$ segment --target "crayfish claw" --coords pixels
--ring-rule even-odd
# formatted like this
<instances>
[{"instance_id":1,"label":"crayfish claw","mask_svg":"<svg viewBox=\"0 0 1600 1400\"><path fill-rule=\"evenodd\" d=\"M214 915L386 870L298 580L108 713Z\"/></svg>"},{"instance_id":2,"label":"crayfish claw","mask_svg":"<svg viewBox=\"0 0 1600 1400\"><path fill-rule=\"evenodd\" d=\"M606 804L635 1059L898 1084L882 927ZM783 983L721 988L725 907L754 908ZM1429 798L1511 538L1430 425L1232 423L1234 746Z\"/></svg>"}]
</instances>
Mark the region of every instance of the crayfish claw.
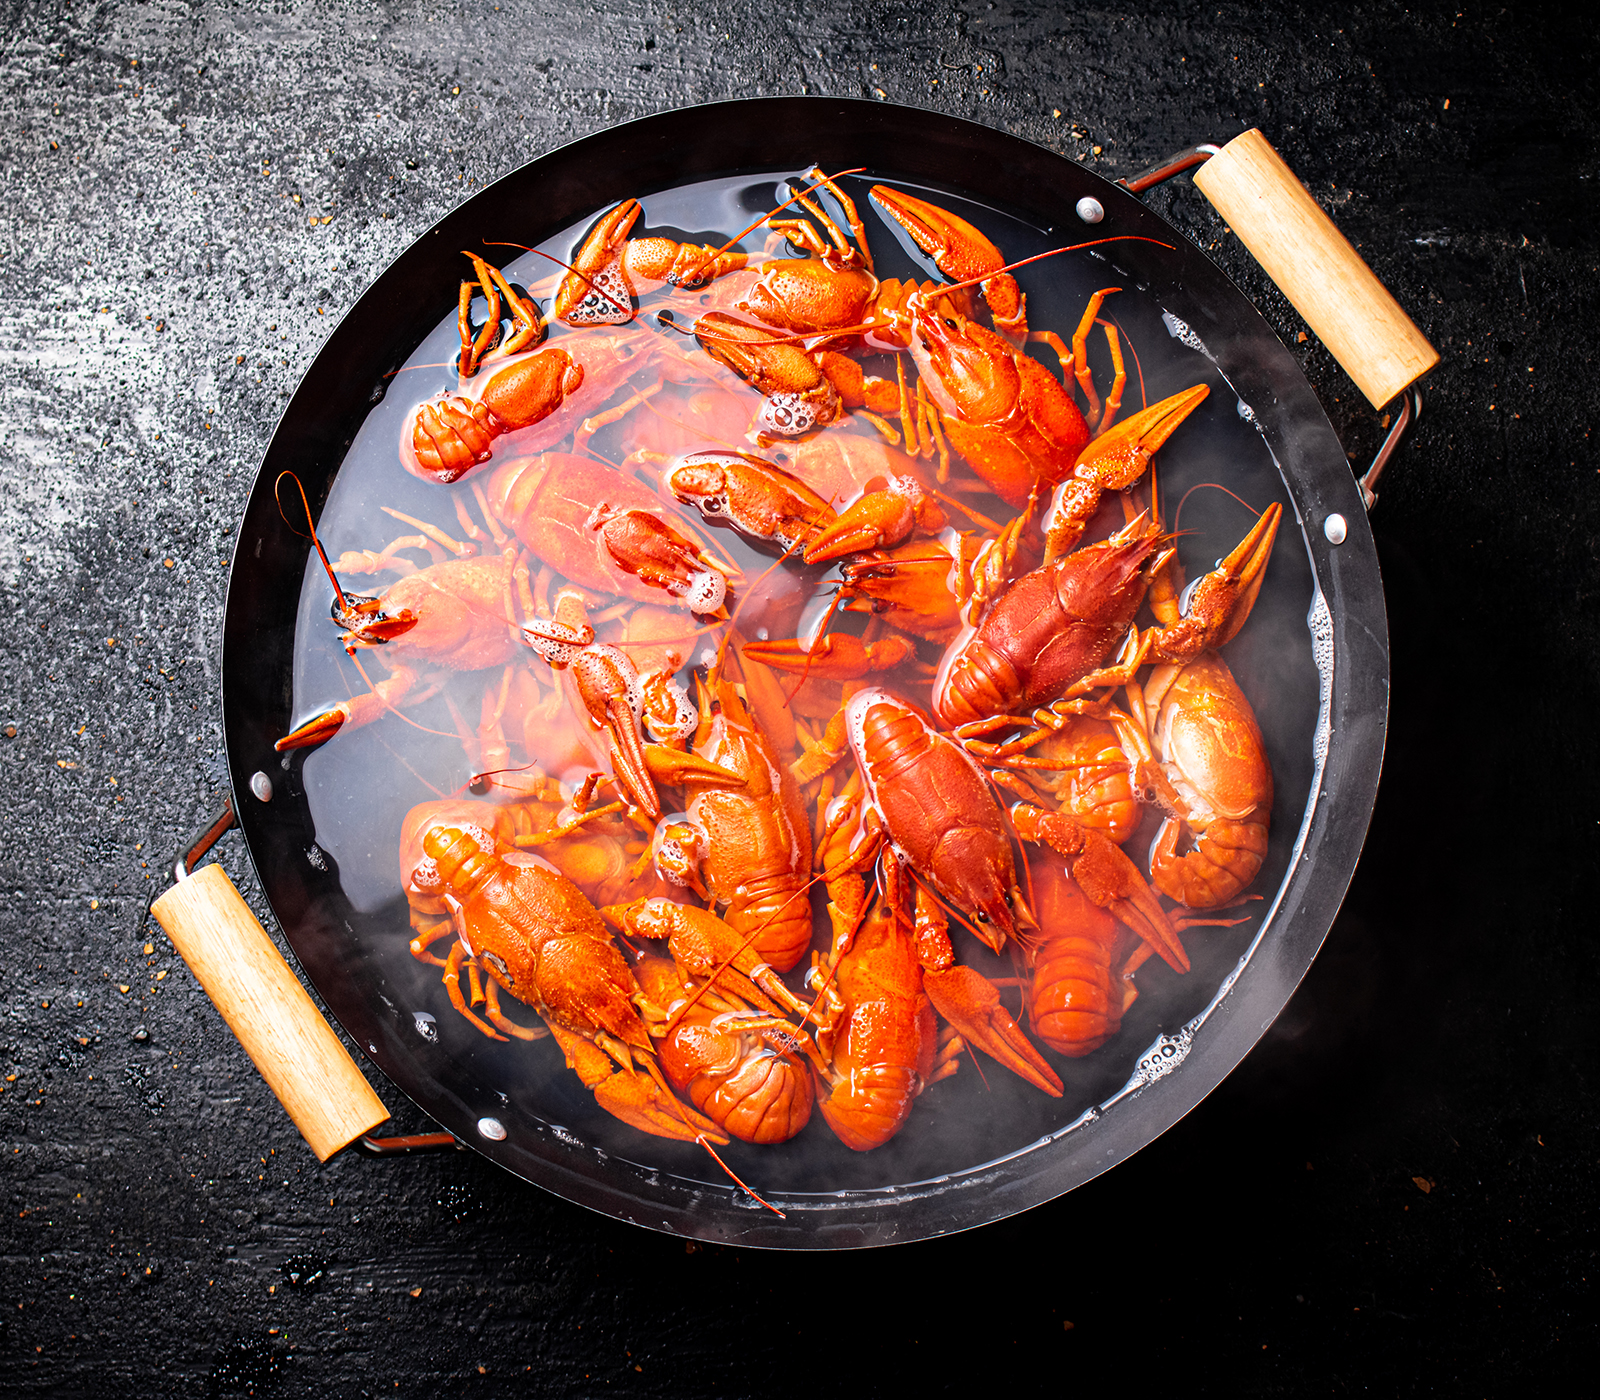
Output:
<instances>
[{"instance_id":1,"label":"crayfish claw","mask_svg":"<svg viewBox=\"0 0 1600 1400\"><path fill-rule=\"evenodd\" d=\"M1096 512L1103 491L1129 489L1142 478L1154 454L1209 394L1209 385L1199 384L1159 401L1091 440L1079 453L1067 479L1057 486L1043 523L1047 542L1046 560L1053 561L1073 549Z\"/></svg>"},{"instance_id":2,"label":"crayfish claw","mask_svg":"<svg viewBox=\"0 0 1600 1400\"><path fill-rule=\"evenodd\" d=\"M648 1076L632 1070L619 1070L593 1089L596 1102L614 1117L629 1125L656 1136L685 1141L697 1141L702 1135L719 1144L725 1144L730 1140L712 1120L667 1093Z\"/></svg>"},{"instance_id":3,"label":"crayfish claw","mask_svg":"<svg viewBox=\"0 0 1600 1400\"><path fill-rule=\"evenodd\" d=\"M332 738L344 727L357 728L372 722L394 709L417 685L417 677L409 667L396 666L392 674L369 691L341 701L334 706L300 725L275 743L275 750L281 752L292 749L316 747Z\"/></svg>"},{"instance_id":4,"label":"crayfish claw","mask_svg":"<svg viewBox=\"0 0 1600 1400\"><path fill-rule=\"evenodd\" d=\"M869 193L873 201L907 231L919 248L933 259L940 272L958 283L984 277L983 293L997 328L1009 335L1026 334L1025 300L1011 274L1001 271L1006 260L995 245L975 226L949 211L898 190L876 184Z\"/></svg>"},{"instance_id":5,"label":"crayfish claw","mask_svg":"<svg viewBox=\"0 0 1600 1400\"><path fill-rule=\"evenodd\" d=\"M648 743L643 746L644 761L649 774L656 782L673 787L739 789L747 786L747 778L721 765L687 752L674 749L664 744Z\"/></svg>"},{"instance_id":6,"label":"crayfish claw","mask_svg":"<svg viewBox=\"0 0 1600 1400\"><path fill-rule=\"evenodd\" d=\"M599 1106L624 1123L652 1135L693 1142L703 1135L721 1144L729 1141L715 1123L673 1096L651 1060L645 1060L653 1075L617 1062L596 1043L551 1021L550 1028L567 1059L568 1065L593 1093Z\"/></svg>"},{"instance_id":7,"label":"crayfish claw","mask_svg":"<svg viewBox=\"0 0 1600 1400\"><path fill-rule=\"evenodd\" d=\"M1283 512L1282 504L1275 502L1267 507L1241 542L1210 572L1198 579L1191 590L1185 615L1175 624L1152 633L1151 657L1165 663L1189 662L1206 650L1223 646L1235 636L1249 616L1262 585Z\"/></svg>"},{"instance_id":8,"label":"crayfish claw","mask_svg":"<svg viewBox=\"0 0 1600 1400\"><path fill-rule=\"evenodd\" d=\"M1074 468L1074 475L1094 479L1107 489L1124 489L1140 479L1153 455L1210 393L1209 385L1199 384L1170 396L1133 415L1093 440L1080 453Z\"/></svg>"},{"instance_id":9,"label":"crayfish claw","mask_svg":"<svg viewBox=\"0 0 1600 1400\"><path fill-rule=\"evenodd\" d=\"M559 284L551 307L552 316L573 325L622 324L633 318L632 292L622 268L622 257L630 231L642 212L639 201L627 198L599 218L574 256L573 265Z\"/></svg>"},{"instance_id":10,"label":"crayfish claw","mask_svg":"<svg viewBox=\"0 0 1600 1400\"><path fill-rule=\"evenodd\" d=\"M1002 1064L1052 1097L1062 1096L1062 1082L1000 1001L999 993L992 983L969 967L958 964L942 971L923 970L923 986L936 1011L971 1045L981 1049Z\"/></svg>"},{"instance_id":11,"label":"crayfish claw","mask_svg":"<svg viewBox=\"0 0 1600 1400\"><path fill-rule=\"evenodd\" d=\"M659 819L661 812L640 732L638 716L625 697L613 696L607 700L605 707L605 723L612 740L612 754L617 778L637 805L653 820Z\"/></svg>"},{"instance_id":12,"label":"crayfish claw","mask_svg":"<svg viewBox=\"0 0 1600 1400\"><path fill-rule=\"evenodd\" d=\"M776 669L804 674L825 680L858 680L874 672L893 669L913 655L914 645L909 638L890 635L868 645L849 633L829 634L818 637L807 651L797 639L744 643L740 652L752 660Z\"/></svg>"},{"instance_id":13,"label":"crayfish claw","mask_svg":"<svg viewBox=\"0 0 1600 1400\"><path fill-rule=\"evenodd\" d=\"M348 719L349 703L345 702L303 723L274 743L275 751L282 752L295 749L316 747L327 741L340 731Z\"/></svg>"},{"instance_id":14,"label":"crayfish claw","mask_svg":"<svg viewBox=\"0 0 1600 1400\"><path fill-rule=\"evenodd\" d=\"M879 489L868 491L826 528L820 530L804 550L805 563L813 564L868 550L897 546L919 527L931 533L943 529L947 521L941 507L913 476L894 477Z\"/></svg>"}]
</instances>

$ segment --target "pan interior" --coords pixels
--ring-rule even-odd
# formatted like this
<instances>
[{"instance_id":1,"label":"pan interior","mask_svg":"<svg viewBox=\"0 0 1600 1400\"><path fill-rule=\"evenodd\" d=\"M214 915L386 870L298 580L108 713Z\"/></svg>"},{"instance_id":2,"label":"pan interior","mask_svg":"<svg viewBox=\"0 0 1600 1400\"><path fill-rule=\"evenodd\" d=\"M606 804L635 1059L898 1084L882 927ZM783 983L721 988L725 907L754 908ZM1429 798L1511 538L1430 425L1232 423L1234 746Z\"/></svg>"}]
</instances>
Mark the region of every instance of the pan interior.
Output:
<instances>
[{"instance_id":1,"label":"pan interior","mask_svg":"<svg viewBox=\"0 0 1600 1400\"><path fill-rule=\"evenodd\" d=\"M970 1179L1132 1108L1128 1089L1183 1055L1204 1031L1203 1017L1261 941L1273 938L1271 919L1316 792L1319 705L1327 696L1311 620L1320 596L1293 500L1255 413L1175 305L1147 288L1115 242L1053 258L1022 271L1031 326L1070 335L1092 293L1117 287L1103 307L1128 356L1124 414L1199 382L1212 393L1157 457L1162 503L1190 579L1212 566L1272 501L1287 511L1257 607L1225 657L1257 713L1273 768L1275 794L1269 854L1234 927L1196 928L1184 935L1194 968L1181 978L1153 959L1138 974L1139 995L1115 1040L1081 1060L1045 1052L1067 1087L1061 1100L1048 1098L990 1061L967 1058L954 1078L928 1088L897 1137L869 1154L842 1147L818 1114L794 1142L764 1149L734 1142L722 1154L743 1180L786 1210L826 1210L843 1199ZM577 1174L633 1163L637 1172L716 1199L735 1195L718 1168L698 1147L645 1136L605 1114L566 1066L554 1041L493 1043L452 1010L437 970L413 958L396 857L402 819L414 803L462 791L473 771L457 735L460 714L475 723L484 687L499 683L497 670L451 675L438 695L310 751L294 768L336 913L318 935L347 992L370 1008L367 1041L387 1073L449 1127L530 1179L542 1180L552 1152ZM442 489L402 472L396 452L405 418L415 403L455 384L457 333L453 311L410 351L356 432L319 514L319 533L330 557L380 546L412 530L384 507L460 534L452 493L477 514L466 484ZM980 226L1012 260L1060 247L1061 232L929 180L876 169L843 181L864 212L879 277L928 277L931 265L864 197L880 180L923 194ZM646 194L640 231L720 245L778 201L794 169L744 172ZM294 630L292 715L296 722L368 685L337 643L327 579L314 553L303 562ZM793 572L780 570L751 601L740 622L747 629L793 625ZM725 529L714 540L750 580L774 561ZM530 250L504 265L510 281L536 290L549 282L552 263ZM586 216L548 233L538 249L568 259L592 220ZM1015 968L958 934L958 955L990 976L1015 977ZM1102 393L1112 378L1106 337L1094 331L1089 358ZM646 301L694 315L695 298L675 293ZM1088 539L1122 524L1120 505L1108 504ZM343 577L344 586L377 593L383 579ZM614 433L593 441L614 462L622 447ZM737 381L707 364L706 382L727 389ZM1137 860L1149 843L1153 823L1127 846ZM484 237L521 238L527 228L494 227ZM362 658L372 680L387 673L369 651ZM504 1127L501 1141L483 1137L485 1119ZM676 336L646 318L648 335ZM1002 510L992 497L979 497L980 510ZM444 304L452 286L426 290Z\"/></svg>"}]
</instances>

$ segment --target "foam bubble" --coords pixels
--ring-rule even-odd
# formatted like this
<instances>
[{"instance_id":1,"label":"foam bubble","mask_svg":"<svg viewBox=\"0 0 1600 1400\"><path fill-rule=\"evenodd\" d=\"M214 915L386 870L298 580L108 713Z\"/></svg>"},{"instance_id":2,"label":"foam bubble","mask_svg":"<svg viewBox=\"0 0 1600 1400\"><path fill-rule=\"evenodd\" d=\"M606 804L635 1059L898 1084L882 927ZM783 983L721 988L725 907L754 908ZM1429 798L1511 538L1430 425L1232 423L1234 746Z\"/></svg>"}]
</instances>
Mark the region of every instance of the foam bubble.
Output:
<instances>
[{"instance_id":1,"label":"foam bubble","mask_svg":"<svg viewBox=\"0 0 1600 1400\"><path fill-rule=\"evenodd\" d=\"M598 273L589 275L589 290L579 304L568 313L564 319L573 326L623 324L632 319L632 295L623 277L618 263L613 263Z\"/></svg>"},{"instance_id":2,"label":"foam bubble","mask_svg":"<svg viewBox=\"0 0 1600 1400\"><path fill-rule=\"evenodd\" d=\"M697 729L700 716L697 708L690 698L686 687L678 681L668 680L663 688L674 704L674 716L668 721L652 714L647 720L647 726L652 737L661 742L687 737Z\"/></svg>"},{"instance_id":3,"label":"foam bubble","mask_svg":"<svg viewBox=\"0 0 1600 1400\"><path fill-rule=\"evenodd\" d=\"M1187 322L1165 309L1162 313L1162 319L1166 326L1170 335L1181 343L1205 356L1209 359L1213 358L1202 340Z\"/></svg>"},{"instance_id":4,"label":"foam bubble","mask_svg":"<svg viewBox=\"0 0 1600 1400\"><path fill-rule=\"evenodd\" d=\"M1143 1087L1171 1073L1180 1066L1192 1046L1199 1023L1198 1019L1183 1026L1174 1037L1161 1033L1140 1058L1128 1083L1128 1089Z\"/></svg>"},{"instance_id":5,"label":"foam bubble","mask_svg":"<svg viewBox=\"0 0 1600 1400\"><path fill-rule=\"evenodd\" d=\"M435 859L431 855L424 855L417 863L411 872L410 883L418 892L436 889L443 883Z\"/></svg>"},{"instance_id":6,"label":"foam bubble","mask_svg":"<svg viewBox=\"0 0 1600 1400\"><path fill-rule=\"evenodd\" d=\"M1307 625L1312 637L1313 658L1319 675L1319 698L1318 717L1313 739L1315 774L1312 787L1313 792L1320 790L1322 776L1331 739L1331 698L1334 662L1333 627L1330 611L1323 592L1317 587L1307 617Z\"/></svg>"},{"instance_id":7,"label":"foam bubble","mask_svg":"<svg viewBox=\"0 0 1600 1400\"><path fill-rule=\"evenodd\" d=\"M726 579L719 571L708 569L693 575L683 596L687 605L693 613L700 614L715 612L722 605L726 592Z\"/></svg>"},{"instance_id":8,"label":"foam bubble","mask_svg":"<svg viewBox=\"0 0 1600 1400\"><path fill-rule=\"evenodd\" d=\"M766 398L757 419L767 431L779 436L798 437L833 421L839 414L839 398L831 384L824 380L803 395L789 392L775 392Z\"/></svg>"}]
</instances>

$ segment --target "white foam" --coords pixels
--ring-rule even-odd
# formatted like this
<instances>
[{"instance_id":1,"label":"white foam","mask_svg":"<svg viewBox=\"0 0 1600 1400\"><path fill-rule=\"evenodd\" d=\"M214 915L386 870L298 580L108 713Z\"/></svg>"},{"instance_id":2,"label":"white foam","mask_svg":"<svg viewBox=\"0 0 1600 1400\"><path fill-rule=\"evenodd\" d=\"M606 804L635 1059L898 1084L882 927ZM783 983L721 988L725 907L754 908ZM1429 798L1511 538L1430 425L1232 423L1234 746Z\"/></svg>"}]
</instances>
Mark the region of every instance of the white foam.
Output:
<instances>
[{"instance_id":1,"label":"white foam","mask_svg":"<svg viewBox=\"0 0 1600 1400\"><path fill-rule=\"evenodd\" d=\"M775 436L798 437L811 431L822 423L831 422L837 411L837 397L829 386L823 405L818 406L797 394L785 392L771 394L764 401L757 419L761 426Z\"/></svg>"},{"instance_id":2,"label":"white foam","mask_svg":"<svg viewBox=\"0 0 1600 1400\"><path fill-rule=\"evenodd\" d=\"M1315 770L1312 791L1319 791L1331 737L1331 699L1334 663L1333 628L1330 610L1321 589L1317 587L1307 617L1307 625L1312 637L1313 657L1319 676L1319 702L1318 717L1313 739Z\"/></svg>"},{"instance_id":3,"label":"white foam","mask_svg":"<svg viewBox=\"0 0 1600 1400\"><path fill-rule=\"evenodd\" d=\"M1202 340L1189 324L1169 311L1163 310L1162 317L1170 335L1189 348L1195 350L1209 359L1214 359Z\"/></svg>"},{"instance_id":4,"label":"white foam","mask_svg":"<svg viewBox=\"0 0 1600 1400\"><path fill-rule=\"evenodd\" d=\"M619 262L614 262L598 273L589 275L589 290L577 306L564 317L568 324L576 326L624 324L633 318L632 295L622 274Z\"/></svg>"},{"instance_id":5,"label":"white foam","mask_svg":"<svg viewBox=\"0 0 1600 1400\"><path fill-rule=\"evenodd\" d=\"M410 877L410 885L420 892L436 889L442 885L442 879L435 858L429 855L423 855L413 868Z\"/></svg>"},{"instance_id":6,"label":"white foam","mask_svg":"<svg viewBox=\"0 0 1600 1400\"><path fill-rule=\"evenodd\" d=\"M705 614L714 612L721 607L726 594L726 579L719 571L707 569L693 575L687 588L682 595L689 609L696 614Z\"/></svg>"},{"instance_id":7,"label":"white foam","mask_svg":"<svg viewBox=\"0 0 1600 1400\"><path fill-rule=\"evenodd\" d=\"M647 717L646 724L651 736L661 743L689 736L698 728L700 716L697 708L690 698L686 687L679 681L668 679L663 688L674 704L674 714L670 721L665 721L652 713Z\"/></svg>"},{"instance_id":8,"label":"white foam","mask_svg":"<svg viewBox=\"0 0 1600 1400\"><path fill-rule=\"evenodd\" d=\"M652 865L660 876L669 883L680 888L687 888L692 874L708 854L707 838L704 830L683 811L663 815L652 834L651 851ZM667 861L662 860L662 851L670 844L677 853Z\"/></svg>"}]
</instances>

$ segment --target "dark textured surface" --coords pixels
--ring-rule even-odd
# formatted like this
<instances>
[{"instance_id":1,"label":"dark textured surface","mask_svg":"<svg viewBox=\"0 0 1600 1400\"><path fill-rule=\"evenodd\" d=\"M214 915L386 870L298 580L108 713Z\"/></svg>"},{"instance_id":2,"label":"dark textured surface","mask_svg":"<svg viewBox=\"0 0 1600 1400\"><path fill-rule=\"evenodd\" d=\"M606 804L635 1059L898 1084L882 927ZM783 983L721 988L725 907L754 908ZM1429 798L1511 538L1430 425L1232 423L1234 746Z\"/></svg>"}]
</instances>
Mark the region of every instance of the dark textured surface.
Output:
<instances>
[{"instance_id":1,"label":"dark textured surface","mask_svg":"<svg viewBox=\"0 0 1600 1400\"><path fill-rule=\"evenodd\" d=\"M608 7L92 5L5 8L0 145L9 179L0 274L0 583L8 607L0 743L6 810L0 1166L5 1188L0 1386L16 1394L510 1394L741 1394L993 1386L1048 1368L1056 1383L1135 1386L1182 1377L1214 1393L1499 1393L1592 1355L1596 1121L1588 1048L1594 1010L1596 454L1596 32L1578 8L1129 6ZM1387 482L1375 518L1395 643L1390 753L1365 859L1320 961L1267 1038L1211 1100L1132 1162L1060 1202L958 1239L859 1256L799 1258L690 1247L581 1213L463 1154L385 1163L346 1157L319 1168L142 908L171 848L218 803L223 779L216 668L229 535L281 404L335 318L388 259L467 191L561 141L638 114L713 98L808 91L927 105L1013 131L1119 176L1176 147L1260 124L1444 354L1422 426ZM1373 415L1184 179L1150 197L1230 272L1296 350L1352 455L1369 456L1381 432ZM242 885L247 862L230 836L222 856Z\"/></svg>"}]
</instances>

